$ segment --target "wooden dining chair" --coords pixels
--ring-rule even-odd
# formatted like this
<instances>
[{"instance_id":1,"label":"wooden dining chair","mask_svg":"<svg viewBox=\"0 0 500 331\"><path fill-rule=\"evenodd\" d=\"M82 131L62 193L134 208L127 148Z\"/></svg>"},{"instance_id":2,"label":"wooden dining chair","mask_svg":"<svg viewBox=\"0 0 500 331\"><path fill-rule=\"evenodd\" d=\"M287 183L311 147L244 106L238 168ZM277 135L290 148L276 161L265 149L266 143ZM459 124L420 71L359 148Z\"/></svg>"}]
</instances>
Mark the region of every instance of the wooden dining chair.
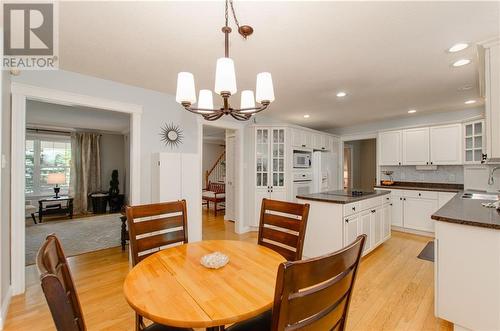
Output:
<instances>
[{"instance_id":1,"label":"wooden dining chair","mask_svg":"<svg viewBox=\"0 0 500 331\"><path fill-rule=\"evenodd\" d=\"M350 245L336 252L315 258L300 261L284 262L279 266L276 284L273 308L271 313L264 314L252 319L232 325L226 331L252 331L319 330L345 330L350 302L363 249L367 235L361 235Z\"/></svg>"},{"instance_id":2,"label":"wooden dining chair","mask_svg":"<svg viewBox=\"0 0 500 331\"><path fill-rule=\"evenodd\" d=\"M302 259L302 254L305 234L310 205L287 202L267 199L263 198L262 202L258 238L258 244L270 248L283 256L289 261L296 261Z\"/></svg>"},{"instance_id":3,"label":"wooden dining chair","mask_svg":"<svg viewBox=\"0 0 500 331\"><path fill-rule=\"evenodd\" d=\"M132 252L132 261L134 266L142 260L158 251L161 247L177 243L188 243L186 200L179 201L151 204L132 206L127 206L126 211L129 233L129 239Z\"/></svg>"},{"instance_id":4,"label":"wooden dining chair","mask_svg":"<svg viewBox=\"0 0 500 331\"><path fill-rule=\"evenodd\" d=\"M162 247L178 243L188 243L187 216L187 209L186 200L125 207L129 232L129 242L131 250L132 260L133 266L149 256L159 251ZM136 314L136 331L146 330L142 315ZM193 330L187 329L173 328L172 330Z\"/></svg>"},{"instance_id":5,"label":"wooden dining chair","mask_svg":"<svg viewBox=\"0 0 500 331\"><path fill-rule=\"evenodd\" d=\"M66 257L61 244L55 234L49 234L37 253L36 261L40 276L41 286L45 296L57 331L85 331L87 330L79 299ZM182 331L187 330L182 328L170 327L154 323L143 329L145 331Z\"/></svg>"}]
</instances>

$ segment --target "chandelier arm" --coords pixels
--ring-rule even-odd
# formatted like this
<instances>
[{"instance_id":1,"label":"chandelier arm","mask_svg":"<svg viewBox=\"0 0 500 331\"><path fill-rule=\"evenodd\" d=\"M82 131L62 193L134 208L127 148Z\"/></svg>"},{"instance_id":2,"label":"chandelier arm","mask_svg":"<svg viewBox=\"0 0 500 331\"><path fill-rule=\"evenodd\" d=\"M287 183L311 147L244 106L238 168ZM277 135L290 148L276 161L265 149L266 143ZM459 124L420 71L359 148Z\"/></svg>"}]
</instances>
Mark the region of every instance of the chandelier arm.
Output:
<instances>
[{"instance_id":1,"label":"chandelier arm","mask_svg":"<svg viewBox=\"0 0 500 331\"><path fill-rule=\"evenodd\" d=\"M223 114L221 111L220 113L208 114L201 114L205 120L212 121L219 119Z\"/></svg>"},{"instance_id":2,"label":"chandelier arm","mask_svg":"<svg viewBox=\"0 0 500 331\"><path fill-rule=\"evenodd\" d=\"M231 112L230 115L237 120L241 121L245 121L249 119L250 118L252 114L243 114L235 112Z\"/></svg>"},{"instance_id":3,"label":"chandelier arm","mask_svg":"<svg viewBox=\"0 0 500 331\"><path fill-rule=\"evenodd\" d=\"M199 111L211 112L216 113L220 112L222 110L216 109L208 109L202 108L188 107L184 106L185 109L189 111L194 113L199 114Z\"/></svg>"},{"instance_id":4,"label":"chandelier arm","mask_svg":"<svg viewBox=\"0 0 500 331\"><path fill-rule=\"evenodd\" d=\"M270 105L268 104L263 104L262 106L253 108L246 108L238 109L234 109L234 112L236 112L240 114L255 114L264 110Z\"/></svg>"}]
</instances>

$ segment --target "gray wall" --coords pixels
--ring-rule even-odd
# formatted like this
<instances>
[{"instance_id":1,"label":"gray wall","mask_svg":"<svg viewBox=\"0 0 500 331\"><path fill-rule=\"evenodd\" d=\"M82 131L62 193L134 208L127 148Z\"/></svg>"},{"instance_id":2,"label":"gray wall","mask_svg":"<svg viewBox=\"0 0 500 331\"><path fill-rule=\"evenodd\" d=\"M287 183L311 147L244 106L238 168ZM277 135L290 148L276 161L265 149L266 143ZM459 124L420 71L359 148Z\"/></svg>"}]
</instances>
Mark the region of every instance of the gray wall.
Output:
<instances>
[{"instance_id":1,"label":"gray wall","mask_svg":"<svg viewBox=\"0 0 500 331\"><path fill-rule=\"evenodd\" d=\"M197 152L198 133L197 128L197 115L188 112L175 102L175 97L168 94L144 89L80 74L66 71L59 70L57 71L23 71L21 75L13 78L13 81L48 88L97 97L142 105L143 109L141 128L141 176L140 180L141 186L141 203L147 203L151 201L151 154L155 152ZM164 145L160 140L160 127L166 123L173 123L179 125L184 133L184 140L181 146L172 149Z\"/></svg>"},{"instance_id":2,"label":"gray wall","mask_svg":"<svg viewBox=\"0 0 500 331\"><path fill-rule=\"evenodd\" d=\"M351 141L345 142L345 145L351 146L352 150L352 181L354 189L361 189L368 190L372 189L376 181L376 139L367 139L365 140Z\"/></svg>"},{"instance_id":3,"label":"gray wall","mask_svg":"<svg viewBox=\"0 0 500 331\"><path fill-rule=\"evenodd\" d=\"M1 169L1 190L0 233L0 246L1 285L0 289L1 294L0 299L2 304L11 283L10 248L10 184L11 186L10 178L11 150L10 146L11 140L11 117L10 94L10 76L8 71L2 71L2 103L1 107L2 125L2 136L1 153L6 159L6 167Z\"/></svg>"},{"instance_id":4,"label":"gray wall","mask_svg":"<svg viewBox=\"0 0 500 331\"><path fill-rule=\"evenodd\" d=\"M109 183L111 179L111 174L114 169L118 169L119 179L119 188L121 193L125 194L125 161L125 157L124 136L120 134L101 134L101 173L102 189L106 191L109 189Z\"/></svg>"}]
</instances>

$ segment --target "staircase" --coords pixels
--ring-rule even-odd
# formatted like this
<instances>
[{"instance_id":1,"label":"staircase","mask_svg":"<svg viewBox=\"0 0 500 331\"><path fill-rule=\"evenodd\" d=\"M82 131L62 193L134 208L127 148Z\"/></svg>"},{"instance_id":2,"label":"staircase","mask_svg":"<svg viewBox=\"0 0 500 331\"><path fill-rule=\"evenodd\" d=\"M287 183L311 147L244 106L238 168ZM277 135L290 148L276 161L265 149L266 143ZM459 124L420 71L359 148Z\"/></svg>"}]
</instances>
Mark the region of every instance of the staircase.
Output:
<instances>
[{"instance_id":1,"label":"staircase","mask_svg":"<svg viewBox=\"0 0 500 331\"><path fill-rule=\"evenodd\" d=\"M225 164L226 166L225 159L225 150L218 158L215 163L211 168L210 170L206 171L205 176L205 187L207 187L209 182L218 183L224 183L225 181Z\"/></svg>"}]
</instances>

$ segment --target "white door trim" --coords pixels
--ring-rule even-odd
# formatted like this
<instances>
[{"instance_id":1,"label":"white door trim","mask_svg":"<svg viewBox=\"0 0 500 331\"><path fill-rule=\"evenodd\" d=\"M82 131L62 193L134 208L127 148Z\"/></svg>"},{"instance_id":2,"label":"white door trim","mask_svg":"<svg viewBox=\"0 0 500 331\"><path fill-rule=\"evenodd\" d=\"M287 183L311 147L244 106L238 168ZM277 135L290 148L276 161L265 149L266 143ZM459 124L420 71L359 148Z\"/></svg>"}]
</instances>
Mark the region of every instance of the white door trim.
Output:
<instances>
[{"instance_id":1,"label":"white door trim","mask_svg":"<svg viewBox=\"0 0 500 331\"><path fill-rule=\"evenodd\" d=\"M249 231L249 228L244 226L244 183L243 178L245 178L244 173L244 131L245 123L239 123L223 119L220 119L215 122L207 122L200 116L198 119L198 149L200 156L200 163L199 170L203 169L202 161L203 149L203 125L215 126L216 127L235 130L236 139L235 144L235 181L236 183L235 198L236 203L235 208L235 232L239 234ZM202 193L200 189L200 202Z\"/></svg>"},{"instance_id":2,"label":"white door trim","mask_svg":"<svg viewBox=\"0 0 500 331\"><path fill-rule=\"evenodd\" d=\"M142 106L137 104L125 103L119 101L101 98L31 85L13 82L11 86L12 102L12 138L11 147L12 151L11 176L11 229L12 254L11 259L11 271L13 295L22 294L25 290L25 226L24 222L25 216L25 152L26 103L28 99L73 106L82 106L125 113L130 113L130 203L135 204L140 203L140 137Z\"/></svg>"}]
</instances>

